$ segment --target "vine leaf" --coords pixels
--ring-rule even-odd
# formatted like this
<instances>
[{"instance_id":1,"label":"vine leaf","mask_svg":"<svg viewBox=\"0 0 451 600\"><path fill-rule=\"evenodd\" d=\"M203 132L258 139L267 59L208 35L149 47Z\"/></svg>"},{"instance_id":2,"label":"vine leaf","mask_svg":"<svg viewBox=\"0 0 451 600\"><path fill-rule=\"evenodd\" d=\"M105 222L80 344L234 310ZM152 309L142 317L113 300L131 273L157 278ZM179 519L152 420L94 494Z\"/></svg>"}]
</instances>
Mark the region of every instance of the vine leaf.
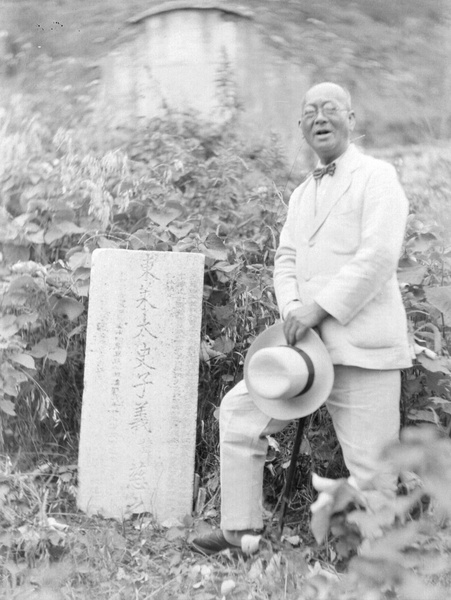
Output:
<instances>
[{"instance_id":1,"label":"vine leaf","mask_svg":"<svg viewBox=\"0 0 451 600\"><path fill-rule=\"evenodd\" d=\"M420 285L422 282L427 271L426 267L420 265L420 266L400 268L397 273L398 280L400 283L404 283L412 285Z\"/></svg>"},{"instance_id":2,"label":"vine leaf","mask_svg":"<svg viewBox=\"0 0 451 600\"><path fill-rule=\"evenodd\" d=\"M451 362L449 358L443 357L439 357L435 359L432 359L422 354L418 354L416 358L419 363L426 369L432 372L443 373L451 375Z\"/></svg>"},{"instance_id":3,"label":"vine leaf","mask_svg":"<svg viewBox=\"0 0 451 600\"><path fill-rule=\"evenodd\" d=\"M414 237L407 241L406 246L408 248L414 252L424 252L428 250L437 240L436 235L430 232L418 234Z\"/></svg>"},{"instance_id":4,"label":"vine leaf","mask_svg":"<svg viewBox=\"0 0 451 600\"><path fill-rule=\"evenodd\" d=\"M53 312L57 315L61 315L67 317L71 321L76 319L84 312L84 308L83 304L79 302L72 298L66 297L62 297L58 299L53 307Z\"/></svg>"},{"instance_id":5,"label":"vine leaf","mask_svg":"<svg viewBox=\"0 0 451 600\"><path fill-rule=\"evenodd\" d=\"M63 349L58 346L58 339L59 338L55 337L43 339L30 350L31 355L36 358L47 358L60 364L64 364L67 356L67 352Z\"/></svg>"},{"instance_id":6,"label":"vine leaf","mask_svg":"<svg viewBox=\"0 0 451 600\"><path fill-rule=\"evenodd\" d=\"M426 289L426 297L429 302L436 308L443 313L446 325L451 326L451 286L445 286L443 287L438 287L430 288Z\"/></svg>"},{"instance_id":7,"label":"vine leaf","mask_svg":"<svg viewBox=\"0 0 451 600\"><path fill-rule=\"evenodd\" d=\"M223 335L216 339L213 345L213 349L225 355L230 353L233 349L235 345L233 341L226 335Z\"/></svg>"},{"instance_id":8,"label":"vine leaf","mask_svg":"<svg viewBox=\"0 0 451 600\"><path fill-rule=\"evenodd\" d=\"M182 205L177 202L169 201L161 211L153 209L149 209L147 216L153 221L162 227L166 227L170 223L179 217L183 213L183 209Z\"/></svg>"},{"instance_id":9,"label":"vine leaf","mask_svg":"<svg viewBox=\"0 0 451 600\"><path fill-rule=\"evenodd\" d=\"M11 361L30 369L35 369L35 363L33 357L28 354L22 353L19 354L11 355L10 359Z\"/></svg>"},{"instance_id":10,"label":"vine leaf","mask_svg":"<svg viewBox=\"0 0 451 600\"><path fill-rule=\"evenodd\" d=\"M158 240L154 233L145 229L139 229L130 236L130 242L132 249L145 249L149 250L154 248Z\"/></svg>"},{"instance_id":11,"label":"vine leaf","mask_svg":"<svg viewBox=\"0 0 451 600\"><path fill-rule=\"evenodd\" d=\"M214 233L210 233L205 240L205 245L201 245L200 248L203 254L208 257L221 261L226 261L228 256L228 250L221 238Z\"/></svg>"},{"instance_id":12,"label":"vine leaf","mask_svg":"<svg viewBox=\"0 0 451 600\"><path fill-rule=\"evenodd\" d=\"M57 223L53 223L45 233L44 238L46 244L51 244L56 241L60 240L68 235L81 234L85 233L84 229L69 221L62 221Z\"/></svg>"},{"instance_id":13,"label":"vine leaf","mask_svg":"<svg viewBox=\"0 0 451 600\"><path fill-rule=\"evenodd\" d=\"M17 396L19 387L21 383L27 381L27 375L23 372L16 369L14 367L10 362L5 361L0 367L0 374L2 382L0 388L0 393L2 392L14 397Z\"/></svg>"},{"instance_id":14,"label":"vine leaf","mask_svg":"<svg viewBox=\"0 0 451 600\"><path fill-rule=\"evenodd\" d=\"M194 228L194 224L192 223L185 223L185 224L178 226L180 225L175 225L175 224L168 227L168 230L173 234L174 234L177 239L181 239L186 237Z\"/></svg>"},{"instance_id":15,"label":"vine leaf","mask_svg":"<svg viewBox=\"0 0 451 600\"><path fill-rule=\"evenodd\" d=\"M15 315L5 315L0 318L0 336L6 339L10 338L18 332L20 328Z\"/></svg>"},{"instance_id":16,"label":"vine leaf","mask_svg":"<svg viewBox=\"0 0 451 600\"><path fill-rule=\"evenodd\" d=\"M7 414L11 416L16 416L16 411L15 413L14 404L10 400L6 400L2 399L1 401L0 399L0 410Z\"/></svg>"},{"instance_id":17,"label":"vine leaf","mask_svg":"<svg viewBox=\"0 0 451 600\"><path fill-rule=\"evenodd\" d=\"M89 269L91 268L91 253L83 251L77 251L67 256L67 263L69 268L73 271L81 267Z\"/></svg>"}]
</instances>

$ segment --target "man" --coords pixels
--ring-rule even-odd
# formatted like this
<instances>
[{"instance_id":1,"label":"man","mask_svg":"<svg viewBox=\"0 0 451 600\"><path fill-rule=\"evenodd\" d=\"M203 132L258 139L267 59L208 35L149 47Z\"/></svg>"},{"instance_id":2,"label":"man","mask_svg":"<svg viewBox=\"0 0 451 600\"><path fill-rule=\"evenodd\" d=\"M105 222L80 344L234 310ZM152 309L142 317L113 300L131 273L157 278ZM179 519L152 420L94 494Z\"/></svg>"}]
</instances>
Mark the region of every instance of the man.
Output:
<instances>
[{"instance_id":1,"label":"man","mask_svg":"<svg viewBox=\"0 0 451 600\"><path fill-rule=\"evenodd\" d=\"M327 82L312 87L303 99L301 124L303 136L319 158L318 168L292 194L275 261L274 284L287 342L292 345L301 340L309 328L317 327L334 365L334 386L326 404L331 416L347 467L356 485L362 490L375 488L386 494L395 494L398 475L379 458L383 449L398 439L399 425L400 369L411 366L405 313L396 277L396 270L404 235L408 204L393 167L387 163L362 154L349 140L356 123L349 93L338 85ZM222 501L221 530L193 541L194 546L206 554L240 546L244 535L262 528L262 487L268 435L280 431L289 422L275 420L265 415L255 406L242 380L224 397L220 410L221 485Z\"/></svg>"}]
</instances>

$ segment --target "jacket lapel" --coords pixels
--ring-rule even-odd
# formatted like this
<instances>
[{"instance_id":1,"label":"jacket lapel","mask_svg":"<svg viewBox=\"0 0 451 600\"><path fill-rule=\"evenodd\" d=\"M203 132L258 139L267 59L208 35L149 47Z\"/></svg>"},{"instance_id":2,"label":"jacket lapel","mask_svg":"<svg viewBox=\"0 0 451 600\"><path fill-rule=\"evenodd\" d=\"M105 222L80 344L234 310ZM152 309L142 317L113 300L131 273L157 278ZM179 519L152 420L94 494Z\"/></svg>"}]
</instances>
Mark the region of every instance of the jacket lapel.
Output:
<instances>
[{"instance_id":1,"label":"jacket lapel","mask_svg":"<svg viewBox=\"0 0 451 600\"><path fill-rule=\"evenodd\" d=\"M344 156L344 162L339 165L334 176L333 184L329 195L321 205L317 207L316 216L311 220L312 226L310 230L309 238L313 237L324 222L332 209L337 202L343 195L349 187L351 183L352 173L357 167L359 163L360 152L353 145L349 149L349 156ZM316 187L314 196L316 198Z\"/></svg>"},{"instance_id":2,"label":"jacket lapel","mask_svg":"<svg viewBox=\"0 0 451 600\"><path fill-rule=\"evenodd\" d=\"M306 185L302 195L303 203L303 215L305 222L305 227L304 229L308 234L312 229L315 217L316 191L316 181L310 176L310 180L306 182Z\"/></svg>"}]
</instances>

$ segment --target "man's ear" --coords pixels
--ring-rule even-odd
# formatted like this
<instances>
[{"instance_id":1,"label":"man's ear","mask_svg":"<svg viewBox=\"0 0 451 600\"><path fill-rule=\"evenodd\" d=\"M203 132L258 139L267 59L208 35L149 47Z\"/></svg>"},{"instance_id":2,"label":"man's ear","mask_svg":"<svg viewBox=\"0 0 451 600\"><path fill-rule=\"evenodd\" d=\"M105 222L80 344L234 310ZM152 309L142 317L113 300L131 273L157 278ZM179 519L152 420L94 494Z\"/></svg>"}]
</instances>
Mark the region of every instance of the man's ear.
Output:
<instances>
[{"instance_id":1,"label":"man's ear","mask_svg":"<svg viewBox=\"0 0 451 600\"><path fill-rule=\"evenodd\" d=\"M354 111L352 109L348 114L349 126L349 130L352 132L354 130L356 122L355 115Z\"/></svg>"}]
</instances>

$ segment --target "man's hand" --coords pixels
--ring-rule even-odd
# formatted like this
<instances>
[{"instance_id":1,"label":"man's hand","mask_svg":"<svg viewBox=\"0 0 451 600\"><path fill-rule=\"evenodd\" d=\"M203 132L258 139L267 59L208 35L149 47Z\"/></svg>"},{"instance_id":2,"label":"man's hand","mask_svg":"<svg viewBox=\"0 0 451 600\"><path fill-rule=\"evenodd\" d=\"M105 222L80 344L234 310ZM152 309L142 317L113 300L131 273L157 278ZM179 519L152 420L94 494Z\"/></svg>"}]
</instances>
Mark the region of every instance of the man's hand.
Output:
<instances>
[{"instance_id":1,"label":"man's hand","mask_svg":"<svg viewBox=\"0 0 451 600\"><path fill-rule=\"evenodd\" d=\"M316 326L328 316L328 313L320 306L315 302L295 309L289 312L283 324L283 329L288 345L294 345L304 337L308 329Z\"/></svg>"}]
</instances>

